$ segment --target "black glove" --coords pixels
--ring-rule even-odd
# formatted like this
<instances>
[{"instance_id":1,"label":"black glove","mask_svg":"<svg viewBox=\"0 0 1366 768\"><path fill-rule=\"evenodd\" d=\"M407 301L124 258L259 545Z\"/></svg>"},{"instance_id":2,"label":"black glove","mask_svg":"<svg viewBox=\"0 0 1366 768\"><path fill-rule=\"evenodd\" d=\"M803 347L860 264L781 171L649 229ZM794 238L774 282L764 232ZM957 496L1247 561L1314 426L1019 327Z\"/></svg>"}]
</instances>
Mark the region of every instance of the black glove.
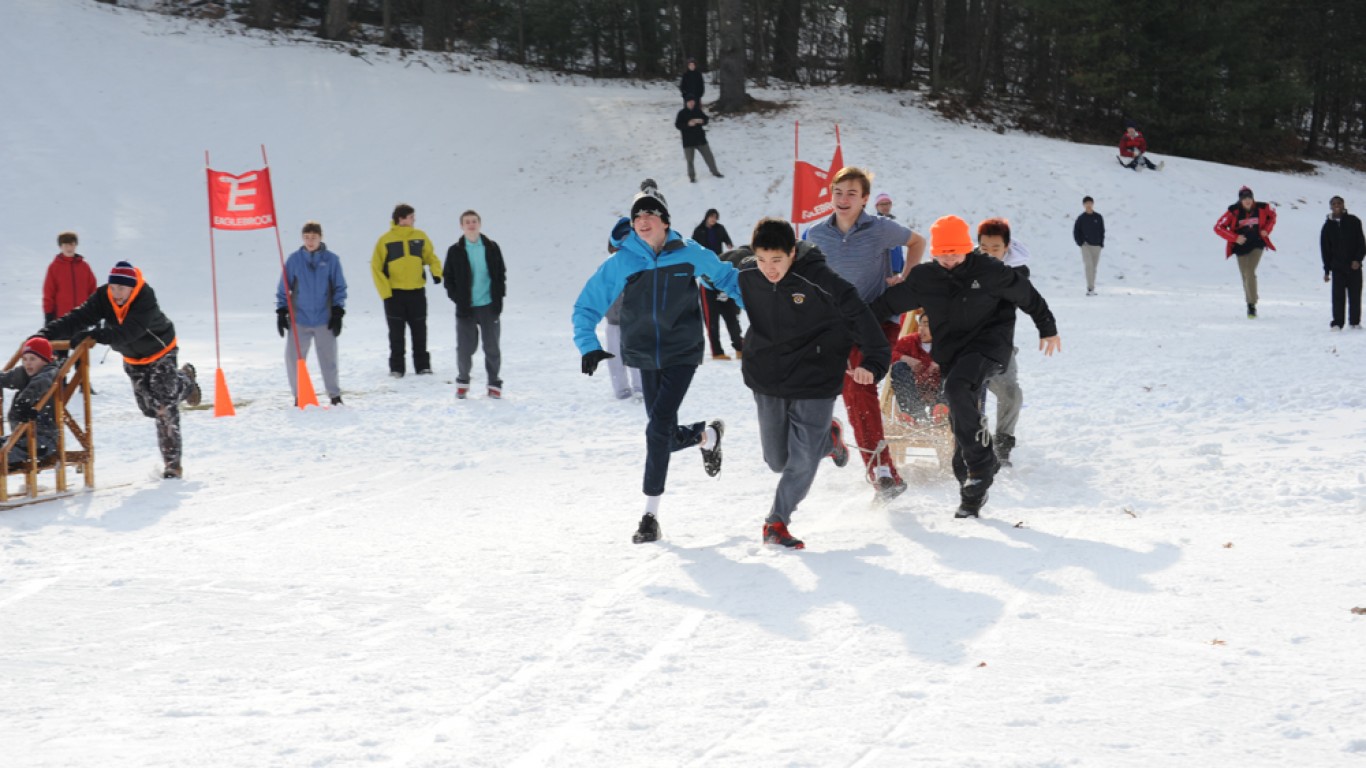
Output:
<instances>
[{"instance_id":1,"label":"black glove","mask_svg":"<svg viewBox=\"0 0 1366 768\"><path fill-rule=\"evenodd\" d=\"M583 355L581 367L582 373L592 376L600 362L616 356L599 349L590 352Z\"/></svg>"},{"instance_id":2,"label":"black glove","mask_svg":"<svg viewBox=\"0 0 1366 768\"><path fill-rule=\"evenodd\" d=\"M433 283L439 285L442 283L442 279L440 276L432 275Z\"/></svg>"},{"instance_id":3,"label":"black glove","mask_svg":"<svg viewBox=\"0 0 1366 768\"><path fill-rule=\"evenodd\" d=\"M288 307L281 307L277 309L277 329L280 336L284 337L290 328L290 317Z\"/></svg>"},{"instance_id":4,"label":"black glove","mask_svg":"<svg viewBox=\"0 0 1366 768\"><path fill-rule=\"evenodd\" d=\"M99 327L90 327L72 333L69 343L69 347L72 351L76 349L88 338L93 338L98 344L99 340L97 333Z\"/></svg>"},{"instance_id":5,"label":"black glove","mask_svg":"<svg viewBox=\"0 0 1366 768\"><path fill-rule=\"evenodd\" d=\"M342 319L345 313L344 307L334 305L331 309L331 315L327 326L334 336L339 336L342 331L342 327L343 323Z\"/></svg>"},{"instance_id":6,"label":"black glove","mask_svg":"<svg viewBox=\"0 0 1366 768\"><path fill-rule=\"evenodd\" d=\"M57 319L57 315L53 312L49 312L44 314L45 321L45 325L50 323Z\"/></svg>"}]
</instances>

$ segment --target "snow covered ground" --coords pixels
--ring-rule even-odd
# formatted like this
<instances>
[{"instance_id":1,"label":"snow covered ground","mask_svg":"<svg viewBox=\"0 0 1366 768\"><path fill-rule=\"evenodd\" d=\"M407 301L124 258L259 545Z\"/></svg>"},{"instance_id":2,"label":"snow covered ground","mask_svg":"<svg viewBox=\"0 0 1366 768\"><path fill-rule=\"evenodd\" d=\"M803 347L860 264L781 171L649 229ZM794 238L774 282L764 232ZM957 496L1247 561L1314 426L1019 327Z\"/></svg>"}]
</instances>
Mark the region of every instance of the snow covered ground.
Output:
<instances>
[{"instance_id":1,"label":"snow covered ground","mask_svg":"<svg viewBox=\"0 0 1366 768\"><path fill-rule=\"evenodd\" d=\"M459 57L342 53L75 0L4 0L0 33L0 296L0 340L11 349L40 324L39 286L58 231L73 227L101 279L118 258L141 265L177 325L184 352L206 376L215 368L202 152L224 171L253 169L267 145L288 249L304 219L319 218L352 283L341 353L345 409L292 410L272 308L279 261L270 232L218 235L222 359L239 415L184 414L186 480L159 482L153 425L137 413L116 356L95 367L99 492L0 513L0 745L11 766L634 765L984 766L1355 765L1366 759L1366 674L1362 516L1366 509L1366 333L1330 334L1316 238L1332 193L1366 208L1364 176L1330 167L1311 177L1278 175L1170 157L1164 172L1135 174L1116 165L1113 150L966 127L938 119L911 95L849 89L759 91L792 107L781 114L714 121L708 134L727 179L687 184L673 120L674 88L564 79ZM644 414L579 373L568 320L570 304L642 177L658 179L685 234L714 206L738 240L759 216L789 211L792 119L802 120L804 159L826 163L840 122L847 162L871 166L902 219L924 229L938 215L1009 215L1059 320L1064 353L1047 360L1033 350L1027 318L1019 331L1026 401L1014 467L1000 475L981 522L954 521L955 483L931 474L891 505L875 505L857 469L824 468L792 527L810 546L799 553L765 551L757 538L775 481L759 458L753 406L735 363L704 364L680 415L728 420L725 472L710 480L690 453L677 454L661 514L665 542L636 547ZM458 212L475 207L509 259L503 402L452 399L454 316L441 291L429 293L437 377L387 378L384 321L367 273L368 253L400 200L443 248L458 235ZM1236 272L1210 228L1243 183L1279 206L1278 251L1263 259L1261 319L1246 320ZM1087 193L1109 224L1097 298L1087 298L1070 227Z\"/></svg>"}]
</instances>

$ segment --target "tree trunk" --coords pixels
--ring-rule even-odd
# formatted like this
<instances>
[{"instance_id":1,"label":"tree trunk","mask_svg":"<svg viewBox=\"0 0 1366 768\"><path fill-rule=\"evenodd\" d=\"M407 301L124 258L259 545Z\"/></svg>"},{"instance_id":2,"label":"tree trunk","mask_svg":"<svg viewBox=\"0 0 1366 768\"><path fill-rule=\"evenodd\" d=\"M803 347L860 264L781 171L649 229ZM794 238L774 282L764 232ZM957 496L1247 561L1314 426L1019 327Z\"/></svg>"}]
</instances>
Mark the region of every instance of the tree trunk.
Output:
<instances>
[{"instance_id":1,"label":"tree trunk","mask_svg":"<svg viewBox=\"0 0 1366 768\"><path fill-rule=\"evenodd\" d=\"M393 0L382 0L382 8L381 12L382 20L382 37L381 44L387 46L393 44Z\"/></svg>"},{"instance_id":2,"label":"tree trunk","mask_svg":"<svg viewBox=\"0 0 1366 768\"><path fill-rule=\"evenodd\" d=\"M881 80L885 87L898 88L905 83L904 57L906 33L906 0L887 0L886 28L884 39Z\"/></svg>"},{"instance_id":3,"label":"tree trunk","mask_svg":"<svg viewBox=\"0 0 1366 768\"><path fill-rule=\"evenodd\" d=\"M718 0L718 13L720 21L720 49L719 53L720 95L716 108L722 111L737 111L744 108L750 100L746 92L745 54L744 43L744 0Z\"/></svg>"},{"instance_id":4,"label":"tree trunk","mask_svg":"<svg viewBox=\"0 0 1366 768\"><path fill-rule=\"evenodd\" d=\"M275 11L275 0L252 0L250 8L251 12L250 17L252 26L264 29L273 29L275 25L274 21Z\"/></svg>"},{"instance_id":5,"label":"tree trunk","mask_svg":"<svg viewBox=\"0 0 1366 768\"><path fill-rule=\"evenodd\" d=\"M327 0L322 30L322 37L329 40L346 40L349 36L349 0Z\"/></svg>"},{"instance_id":6,"label":"tree trunk","mask_svg":"<svg viewBox=\"0 0 1366 768\"><path fill-rule=\"evenodd\" d=\"M775 76L789 82L796 82L799 78L799 45L802 5L801 0L778 0L778 5L775 26L775 37L771 72Z\"/></svg>"},{"instance_id":7,"label":"tree trunk","mask_svg":"<svg viewBox=\"0 0 1366 768\"><path fill-rule=\"evenodd\" d=\"M422 0L422 50L431 51L445 51L447 38L447 25L446 20L447 0Z\"/></svg>"},{"instance_id":8,"label":"tree trunk","mask_svg":"<svg viewBox=\"0 0 1366 768\"><path fill-rule=\"evenodd\" d=\"M932 90L937 90L943 86L943 24L946 0L932 0L926 9L927 21L926 27L929 45L930 71L930 82Z\"/></svg>"},{"instance_id":9,"label":"tree trunk","mask_svg":"<svg viewBox=\"0 0 1366 768\"><path fill-rule=\"evenodd\" d=\"M686 58L691 57L696 59L698 70L704 72L709 70L708 48L707 0L678 0L682 44L680 70L686 68Z\"/></svg>"}]
</instances>

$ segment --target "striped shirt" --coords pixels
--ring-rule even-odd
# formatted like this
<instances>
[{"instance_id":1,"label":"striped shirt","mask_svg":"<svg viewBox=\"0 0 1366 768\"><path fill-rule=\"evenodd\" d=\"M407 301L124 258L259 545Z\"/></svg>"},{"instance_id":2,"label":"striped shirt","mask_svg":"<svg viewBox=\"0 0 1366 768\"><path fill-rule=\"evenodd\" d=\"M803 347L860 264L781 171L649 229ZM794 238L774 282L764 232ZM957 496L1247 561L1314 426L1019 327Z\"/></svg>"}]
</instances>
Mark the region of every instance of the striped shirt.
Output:
<instances>
[{"instance_id":1,"label":"striped shirt","mask_svg":"<svg viewBox=\"0 0 1366 768\"><path fill-rule=\"evenodd\" d=\"M887 287L885 280L890 274L888 250L899 245L905 245L913 235L913 231L891 219L874 217L862 211L853 227L846 234L837 228L835 215L810 227L803 237L819 247L826 258L828 266L845 280L853 285L863 301L870 302L878 298Z\"/></svg>"}]
</instances>

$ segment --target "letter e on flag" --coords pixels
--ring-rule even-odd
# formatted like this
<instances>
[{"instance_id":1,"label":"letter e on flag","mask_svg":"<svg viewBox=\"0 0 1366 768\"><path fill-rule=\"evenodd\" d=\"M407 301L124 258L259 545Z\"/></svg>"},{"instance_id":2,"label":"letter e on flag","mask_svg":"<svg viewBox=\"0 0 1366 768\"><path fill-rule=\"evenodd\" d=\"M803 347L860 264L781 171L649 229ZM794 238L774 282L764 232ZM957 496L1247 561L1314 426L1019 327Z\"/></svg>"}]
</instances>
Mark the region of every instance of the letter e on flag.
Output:
<instances>
[{"instance_id":1,"label":"letter e on flag","mask_svg":"<svg viewBox=\"0 0 1366 768\"><path fill-rule=\"evenodd\" d=\"M833 210L829 190L829 172L825 169L819 168L803 161L795 161L794 166L793 207L792 220L798 224L804 224L819 219Z\"/></svg>"},{"instance_id":2,"label":"letter e on flag","mask_svg":"<svg viewBox=\"0 0 1366 768\"><path fill-rule=\"evenodd\" d=\"M238 175L212 170L207 170L211 221L212 228L224 230L250 230L274 227L276 222L268 167Z\"/></svg>"}]
</instances>

